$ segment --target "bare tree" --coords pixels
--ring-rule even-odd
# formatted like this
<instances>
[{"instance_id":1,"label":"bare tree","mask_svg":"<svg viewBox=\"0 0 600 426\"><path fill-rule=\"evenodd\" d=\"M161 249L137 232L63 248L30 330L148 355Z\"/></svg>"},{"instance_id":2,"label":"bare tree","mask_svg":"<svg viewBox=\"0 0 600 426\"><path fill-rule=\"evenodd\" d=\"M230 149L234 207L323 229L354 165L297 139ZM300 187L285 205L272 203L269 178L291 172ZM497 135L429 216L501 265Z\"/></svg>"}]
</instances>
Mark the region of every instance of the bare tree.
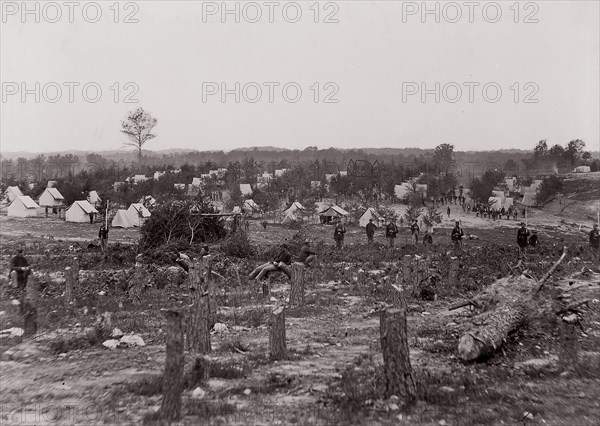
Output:
<instances>
[{"instance_id":1,"label":"bare tree","mask_svg":"<svg viewBox=\"0 0 600 426\"><path fill-rule=\"evenodd\" d=\"M157 124L157 119L151 116L151 114L140 107L134 111L131 111L128 115L126 120L122 121L122 127L121 132L127 135L129 142L126 142L125 145L135 147L138 151L138 169L141 169L142 153L142 146L148 141L155 138L155 134L151 133L153 129Z\"/></svg>"}]
</instances>

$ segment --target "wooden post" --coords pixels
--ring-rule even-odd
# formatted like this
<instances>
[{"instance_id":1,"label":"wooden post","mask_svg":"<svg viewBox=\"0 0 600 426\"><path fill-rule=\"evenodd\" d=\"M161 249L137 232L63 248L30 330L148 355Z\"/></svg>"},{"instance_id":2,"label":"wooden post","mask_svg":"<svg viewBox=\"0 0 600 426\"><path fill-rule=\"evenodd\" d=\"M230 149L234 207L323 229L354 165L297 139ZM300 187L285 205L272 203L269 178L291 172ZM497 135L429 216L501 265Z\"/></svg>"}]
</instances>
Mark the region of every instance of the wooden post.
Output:
<instances>
[{"instance_id":1,"label":"wooden post","mask_svg":"<svg viewBox=\"0 0 600 426\"><path fill-rule=\"evenodd\" d=\"M406 311L402 309L386 309L381 312L380 323L380 336L383 355L385 380L386 385L385 394L387 398L393 395L412 401L416 394L416 386L413 378L408 343L406 315Z\"/></svg>"},{"instance_id":2,"label":"wooden post","mask_svg":"<svg viewBox=\"0 0 600 426\"><path fill-rule=\"evenodd\" d=\"M305 299L305 284L304 275L305 269L304 264L295 261L292 265L292 276L290 293L289 304L291 306L303 306Z\"/></svg>"},{"instance_id":3,"label":"wooden post","mask_svg":"<svg viewBox=\"0 0 600 426\"><path fill-rule=\"evenodd\" d=\"M272 312L271 317L271 327L269 340L270 348L270 356L272 360L279 360L285 357L286 349L286 341L285 318L284 307L279 307Z\"/></svg>"},{"instance_id":4,"label":"wooden post","mask_svg":"<svg viewBox=\"0 0 600 426\"><path fill-rule=\"evenodd\" d=\"M182 313L175 310L169 310L164 313L167 319L166 354L165 369L163 377L163 397L161 407L161 417L169 421L178 421L181 417L181 396L183 389L184 356L183 343Z\"/></svg>"},{"instance_id":5,"label":"wooden post","mask_svg":"<svg viewBox=\"0 0 600 426\"><path fill-rule=\"evenodd\" d=\"M24 321L24 331L23 338L34 336L37 332L38 328L37 315L38 287L37 279L32 276L28 280L25 291L22 308L22 313Z\"/></svg>"},{"instance_id":6,"label":"wooden post","mask_svg":"<svg viewBox=\"0 0 600 426\"><path fill-rule=\"evenodd\" d=\"M561 371L572 369L577 365L578 361L579 343L577 335L577 329L575 324L570 324L564 321L561 321L561 347L559 357L559 366Z\"/></svg>"},{"instance_id":7,"label":"wooden post","mask_svg":"<svg viewBox=\"0 0 600 426\"><path fill-rule=\"evenodd\" d=\"M135 305L141 303L141 296L144 288L144 284L142 274L141 254L139 254L136 259L136 262L134 268L134 274L132 278L132 283L129 289L129 295Z\"/></svg>"},{"instance_id":8,"label":"wooden post","mask_svg":"<svg viewBox=\"0 0 600 426\"><path fill-rule=\"evenodd\" d=\"M209 295L205 285L203 285L204 278L202 274L203 270L203 265L199 262L194 262L190 268L189 272L191 300L188 319L187 336L187 348L199 354L203 354L210 353L211 349L210 334L210 314Z\"/></svg>"}]
</instances>

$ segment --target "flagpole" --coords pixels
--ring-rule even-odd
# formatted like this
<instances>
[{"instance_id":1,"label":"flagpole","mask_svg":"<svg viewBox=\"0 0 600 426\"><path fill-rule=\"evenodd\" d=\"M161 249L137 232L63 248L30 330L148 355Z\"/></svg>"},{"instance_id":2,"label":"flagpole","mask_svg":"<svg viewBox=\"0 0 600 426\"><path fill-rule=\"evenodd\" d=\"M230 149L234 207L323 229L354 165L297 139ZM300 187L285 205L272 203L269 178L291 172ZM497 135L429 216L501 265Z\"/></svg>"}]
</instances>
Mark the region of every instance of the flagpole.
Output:
<instances>
[{"instance_id":1,"label":"flagpole","mask_svg":"<svg viewBox=\"0 0 600 426\"><path fill-rule=\"evenodd\" d=\"M108 229L108 220L109 204L109 200L107 200L107 203L105 215L105 228Z\"/></svg>"}]
</instances>

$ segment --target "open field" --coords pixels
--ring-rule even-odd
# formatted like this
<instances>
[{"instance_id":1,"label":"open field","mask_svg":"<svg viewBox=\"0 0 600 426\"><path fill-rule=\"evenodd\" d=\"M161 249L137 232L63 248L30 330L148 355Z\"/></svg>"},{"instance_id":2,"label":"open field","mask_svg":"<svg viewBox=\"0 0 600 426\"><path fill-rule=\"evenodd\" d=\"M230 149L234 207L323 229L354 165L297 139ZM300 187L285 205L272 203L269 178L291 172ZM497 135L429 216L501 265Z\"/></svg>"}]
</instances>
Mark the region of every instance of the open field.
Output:
<instances>
[{"instance_id":1,"label":"open field","mask_svg":"<svg viewBox=\"0 0 600 426\"><path fill-rule=\"evenodd\" d=\"M214 365L209 381L189 382L183 397L183 424L294 424L301 425L366 424L446 425L503 424L598 425L600 404L600 275L587 246L588 221L581 230L578 221L536 210L527 219L540 236L540 247L530 252L526 266L537 279L558 259L564 245L568 246L568 257L550 280L544 293L544 304L555 306L557 296L568 292L573 300L591 299L583 309L579 363L566 373L556 366L561 348L558 315L540 314L508 338L500 351L478 363L461 363L457 356L458 337L470 326L470 309L447 310L450 305L471 296L510 272L509 265L517 264L516 221L494 221L460 213L454 205L452 213L435 231L433 247L414 246L405 229L401 232L394 250L387 249L381 230L373 246L367 246L363 228L350 227L342 254L333 249L332 226L312 225L302 228L320 255L320 265L307 271L306 305L286 311L287 357L283 361L269 362L269 313L289 296L289 282L278 275L270 278L272 297L263 298L260 286L245 277L283 239L293 240L298 231L270 225L265 232L256 220L250 223L250 238L259 251L252 259L229 259L213 246L215 270L225 278L217 280L217 322L226 324L228 331L211 335ZM97 226L71 224L51 219L16 219L0 217L0 235L3 239L1 267L5 272L17 247L23 245L42 285L39 313L39 342L15 352L20 337L2 337L0 402L2 406L0 424L161 424L154 415L161 403L161 380L165 359L165 321L160 309L188 304L187 286L164 278L157 268L138 305L130 301L123 285L132 269L138 229L111 230L112 254L106 258L88 244L97 237ZM396 276L398 259L416 254L430 258L442 279L433 301L408 291L408 326L411 361L417 383L417 400L413 405L382 397L380 368L382 361L377 310L390 300L385 285ZM132 332L142 337L147 346L108 350L98 341L66 339L66 329L76 335L106 311L113 312L113 325L126 333ZM450 226L459 218L466 232L479 238L465 241L465 252L459 259L459 280L452 288L447 279ZM1 329L22 325L19 310L11 301L17 296L2 273L0 310ZM64 268L74 256L79 257L81 286L72 305L63 305ZM199 386L205 392L202 398L192 398L192 391ZM594 273L575 276L585 267L596 268ZM186 352L186 364L193 364L193 354Z\"/></svg>"}]
</instances>

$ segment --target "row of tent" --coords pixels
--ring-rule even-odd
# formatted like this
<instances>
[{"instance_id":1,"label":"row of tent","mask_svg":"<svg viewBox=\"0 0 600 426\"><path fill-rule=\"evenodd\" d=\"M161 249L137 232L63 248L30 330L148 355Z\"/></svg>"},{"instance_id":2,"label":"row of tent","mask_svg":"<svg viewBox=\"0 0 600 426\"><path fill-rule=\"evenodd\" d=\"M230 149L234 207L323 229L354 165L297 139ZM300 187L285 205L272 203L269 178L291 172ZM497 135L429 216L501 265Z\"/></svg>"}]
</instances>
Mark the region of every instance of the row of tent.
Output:
<instances>
[{"instance_id":1,"label":"row of tent","mask_svg":"<svg viewBox=\"0 0 600 426\"><path fill-rule=\"evenodd\" d=\"M134 203L126 210L120 208L110 224L115 227L122 227L127 228L137 226L141 226L146 218L150 217L151 213L142 203ZM42 207L28 196L23 195L15 198L7 208L7 216L16 217L39 217L42 213ZM65 221L76 223L88 223L91 217L99 213L95 207L87 200L79 200L70 205L65 212Z\"/></svg>"}]
</instances>

